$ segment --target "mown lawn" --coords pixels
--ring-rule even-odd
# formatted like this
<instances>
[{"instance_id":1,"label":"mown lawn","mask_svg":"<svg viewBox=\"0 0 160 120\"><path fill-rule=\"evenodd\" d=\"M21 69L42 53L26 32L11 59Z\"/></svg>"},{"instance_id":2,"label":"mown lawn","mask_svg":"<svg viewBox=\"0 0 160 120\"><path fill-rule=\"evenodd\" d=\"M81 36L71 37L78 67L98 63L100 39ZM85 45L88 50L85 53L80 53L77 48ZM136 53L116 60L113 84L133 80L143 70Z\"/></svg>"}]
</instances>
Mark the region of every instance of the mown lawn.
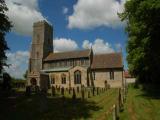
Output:
<instances>
[{"instance_id":1,"label":"mown lawn","mask_svg":"<svg viewBox=\"0 0 160 120\"><path fill-rule=\"evenodd\" d=\"M32 95L29 97L25 96L23 90L19 90L14 93L9 94L7 95L3 93L1 93L0 100L0 120L101 120L106 119L106 115L105 114L107 110L111 108L116 101L117 97L118 91L117 89L109 89L109 90L99 95L93 96L90 98L83 100L79 98L75 100L72 100L71 96L68 95L64 98L61 97L63 96L57 95L55 97L40 95ZM4 94L5 96L2 95Z\"/></svg>"},{"instance_id":2,"label":"mown lawn","mask_svg":"<svg viewBox=\"0 0 160 120\"><path fill-rule=\"evenodd\" d=\"M154 94L154 96L150 95L148 95L141 90L142 89L137 89L132 86L129 86L127 98L124 108L124 113L123 111L120 115L120 120L160 120L160 101L159 97L160 93L157 91L157 95Z\"/></svg>"}]
</instances>

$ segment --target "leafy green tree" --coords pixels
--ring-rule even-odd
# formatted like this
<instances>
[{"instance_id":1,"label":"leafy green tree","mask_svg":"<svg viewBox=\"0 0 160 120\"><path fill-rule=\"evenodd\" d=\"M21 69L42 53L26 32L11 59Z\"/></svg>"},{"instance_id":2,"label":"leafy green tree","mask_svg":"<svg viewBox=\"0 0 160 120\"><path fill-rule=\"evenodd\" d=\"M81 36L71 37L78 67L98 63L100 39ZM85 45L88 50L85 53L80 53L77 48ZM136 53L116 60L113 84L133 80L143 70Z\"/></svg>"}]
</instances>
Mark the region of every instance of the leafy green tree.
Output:
<instances>
[{"instance_id":1,"label":"leafy green tree","mask_svg":"<svg viewBox=\"0 0 160 120\"><path fill-rule=\"evenodd\" d=\"M28 71L27 69L23 76L25 79L26 81L27 77Z\"/></svg>"},{"instance_id":2,"label":"leafy green tree","mask_svg":"<svg viewBox=\"0 0 160 120\"><path fill-rule=\"evenodd\" d=\"M160 81L159 77L160 73L160 26L160 0L128 0L125 4L125 8L124 12L119 14L120 17L122 21L126 21L127 25L126 30L128 34L127 49L128 54L127 57L128 65L130 73L136 77L138 82L144 84L142 85L147 84L160 85Z\"/></svg>"},{"instance_id":3,"label":"leafy green tree","mask_svg":"<svg viewBox=\"0 0 160 120\"><path fill-rule=\"evenodd\" d=\"M2 86L4 90L10 90L11 88L11 77L8 73L4 73L3 76L3 81Z\"/></svg>"},{"instance_id":4,"label":"leafy green tree","mask_svg":"<svg viewBox=\"0 0 160 120\"><path fill-rule=\"evenodd\" d=\"M9 32L12 26L12 25L5 13L6 13L8 9L6 5L4 0L0 0L0 73L2 70L4 68L2 67L6 65L5 61L7 58L5 53L7 49L8 50L9 49L7 45L7 42L5 40L5 36L7 32Z\"/></svg>"}]
</instances>

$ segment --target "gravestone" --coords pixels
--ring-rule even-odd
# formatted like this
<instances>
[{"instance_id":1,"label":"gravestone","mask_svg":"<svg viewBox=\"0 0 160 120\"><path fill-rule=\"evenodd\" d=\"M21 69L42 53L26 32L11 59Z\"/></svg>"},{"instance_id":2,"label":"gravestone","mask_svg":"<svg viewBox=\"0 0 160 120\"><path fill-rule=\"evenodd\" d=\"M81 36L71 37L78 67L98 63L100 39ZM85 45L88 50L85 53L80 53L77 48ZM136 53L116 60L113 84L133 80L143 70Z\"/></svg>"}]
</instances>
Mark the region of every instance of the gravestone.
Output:
<instances>
[{"instance_id":1,"label":"gravestone","mask_svg":"<svg viewBox=\"0 0 160 120\"><path fill-rule=\"evenodd\" d=\"M61 95L65 96L64 95L64 87L62 87L61 90Z\"/></svg>"},{"instance_id":2,"label":"gravestone","mask_svg":"<svg viewBox=\"0 0 160 120\"><path fill-rule=\"evenodd\" d=\"M71 90L73 89L69 88L69 92L68 90L69 94L71 94Z\"/></svg>"},{"instance_id":3,"label":"gravestone","mask_svg":"<svg viewBox=\"0 0 160 120\"><path fill-rule=\"evenodd\" d=\"M92 92L93 96L95 96L95 87L93 87Z\"/></svg>"},{"instance_id":4,"label":"gravestone","mask_svg":"<svg viewBox=\"0 0 160 120\"><path fill-rule=\"evenodd\" d=\"M51 90L52 92L52 96L55 96L56 90L54 86L52 86Z\"/></svg>"},{"instance_id":5,"label":"gravestone","mask_svg":"<svg viewBox=\"0 0 160 120\"><path fill-rule=\"evenodd\" d=\"M26 86L26 96L30 96L31 94L31 87L30 86Z\"/></svg>"},{"instance_id":6,"label":"gravestone","mask_svg":"<svg viewBox=\"0 0 160 120\"><path fill-rule=\"evenodd\" d=\"M88 90L88 98L92 97L90 95L90 90Z\"/></svg>"},{"instance_id":7,"label":"gravestone","mask_svg":"<svg viewBox=\"0 0 160 120\"><path fill-rule=\"evenodd\" d=\"M97 87L96 91L97 89L97 95L99 95L99 88Z\"/></svg>"},{"instance_id":8,"label":"gravestone","mask_svg":"<svg viewBox=\"0 0 160 120\"><path fill-rule=\"evenodd\" d=\"M81 89L82 100L84 100L85 95L85 91L83 86Z\"/></svg>"},{"instance_id":9,"label":"gravestone","mask_svg":"<svg viewBox=\"0 0 160 120\"><path fill-rule=\"evenodd\" d=\"M75 100L76 98L76 93L74 88L73 87L73 92L72 99Z\"/></svg>"}]
</instances>

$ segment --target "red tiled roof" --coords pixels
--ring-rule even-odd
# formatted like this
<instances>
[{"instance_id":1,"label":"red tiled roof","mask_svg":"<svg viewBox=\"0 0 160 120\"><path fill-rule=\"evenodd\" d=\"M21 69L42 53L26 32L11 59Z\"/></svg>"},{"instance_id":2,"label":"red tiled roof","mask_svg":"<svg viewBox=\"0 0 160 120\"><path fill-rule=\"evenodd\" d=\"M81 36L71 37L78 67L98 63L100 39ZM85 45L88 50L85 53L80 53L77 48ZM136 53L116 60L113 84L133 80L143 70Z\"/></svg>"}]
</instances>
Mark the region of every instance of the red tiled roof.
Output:
<instances>
[{"instance_id":1,"label":"red tiled roof","mask_svg":"<svg viewBox=\"0 0 160 120\"><path fill-rule=\"evenodd\" d=\"M108 68L122 68L123 66L122 58L122 54L120 53L110 53L108 54L104 54L94 55L93 57L93 61L91 67L93 69Z\"/></svg>"},{"instance_id":2,"label":"red tiled roof","mask_svg":"<svg viewBox=\"0 0 160 120\"><path fill-rule=\"evenodd\" d=\"M74 51L65 52L55 53L50 53L45 59L45 61L60 60L68 59L77 58L89 57L90 53L90 49L86 49L88 50Z\"/></svg>"},{"instance_id":3,"label":"red tiled roof","mask_svg":"<svg viewBox=\"0 0 160 120\"><path fill-rule=\"evenodd\" d=\"M127 78L132 78L131 73L130 75L129 71L125 71L124 73L124 77Z\"/></svg>"}]
</instances>

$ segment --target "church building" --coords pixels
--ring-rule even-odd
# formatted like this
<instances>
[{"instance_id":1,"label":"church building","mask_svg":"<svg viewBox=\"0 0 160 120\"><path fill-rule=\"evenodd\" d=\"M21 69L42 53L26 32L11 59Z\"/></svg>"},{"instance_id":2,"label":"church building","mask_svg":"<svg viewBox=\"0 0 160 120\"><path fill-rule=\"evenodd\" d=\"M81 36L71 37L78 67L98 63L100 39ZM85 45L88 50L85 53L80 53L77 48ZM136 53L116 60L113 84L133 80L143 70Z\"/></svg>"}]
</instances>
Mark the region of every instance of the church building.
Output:
<instances>
[{"instance_id":1,"label":"church building","mask_svg":"<svg viewBox=\"0 0 160 120\"><path fill-rule=\"evenodd\" d=\"M108 85L111 87L121 87L123 82L123 63L122 54L120 51L119 53L95 54L93 53L92 49L78 50L66 52L54 52L53 43L53 27L50 25L45 21L40 21L33 24L33 34L31 47L30 52L29 64L27 82L28 85L36 86L40 86L41 89L46 88L48 88L52 86L58 87L71 88L84 86L87 87L105 87Z\"/></svg>"}]
</instances>

